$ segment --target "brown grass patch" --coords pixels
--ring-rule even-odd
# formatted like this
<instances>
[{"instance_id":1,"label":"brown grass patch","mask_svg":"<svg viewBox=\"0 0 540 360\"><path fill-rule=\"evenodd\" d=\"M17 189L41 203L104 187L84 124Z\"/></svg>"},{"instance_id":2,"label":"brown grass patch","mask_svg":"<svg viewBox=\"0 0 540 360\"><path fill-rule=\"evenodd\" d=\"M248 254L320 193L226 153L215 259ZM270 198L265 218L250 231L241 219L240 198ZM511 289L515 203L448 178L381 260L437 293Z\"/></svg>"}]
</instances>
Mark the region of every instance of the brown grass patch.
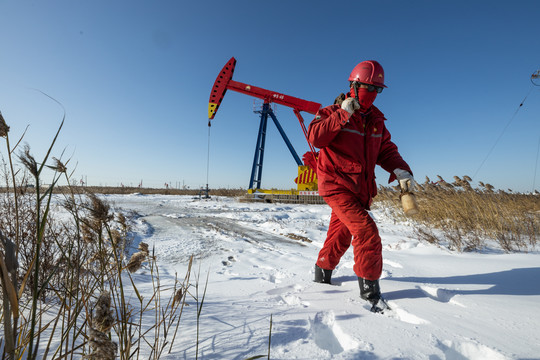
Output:
<instances>
[{"instance_id":1,"label":"brown grass patch","mask_svg":"<svg viewBox=\"0 0 540 360\"><path fill-rule=\"evenodd\" d=\"M432 182L428 177L423 184L419 184L419 190L415 193L421 211L410 219L414 221L415 230L419 238L432 243L442 244L447 243L448 247L460 251L474 251L479 250L486 246L486 241L495 240L504 251L530 251L536 247L540 238L540 194L526 194L507 192L500 190L496 191L492 185L479 182L479 188L472 188L471 179L467 176L461 177L455 176L452 184L439 177L437 182ZM395 207L400 207L398 190L390 187L381 187L376 201L388 203Z\"/></svg>"}]
</instances>

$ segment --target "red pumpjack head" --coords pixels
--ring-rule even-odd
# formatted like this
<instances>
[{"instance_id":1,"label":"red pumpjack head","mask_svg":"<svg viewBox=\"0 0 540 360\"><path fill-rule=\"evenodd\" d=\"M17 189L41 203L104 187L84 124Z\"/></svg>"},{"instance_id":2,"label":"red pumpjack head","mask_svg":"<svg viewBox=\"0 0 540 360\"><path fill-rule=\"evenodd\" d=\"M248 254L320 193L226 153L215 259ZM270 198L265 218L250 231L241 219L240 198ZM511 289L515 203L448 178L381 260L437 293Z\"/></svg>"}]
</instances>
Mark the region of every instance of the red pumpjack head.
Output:
<instances>
[{"instance_id":1,"label":"red pumpjack head","mask_svg":"<svg viewBox=\"0 0 540 360\"><path fill-rule=\"evenodd\" d=\"M208 112L208 116L210 120L214 118L226 92L228 89L258 98L263 99L265 103L272 103L272 102L292 108L297 112L303 111L314 114L320 109L321 104L301 99L250 85L232 80L233 75L236 63L236 59L232 57L223 68L216 79L210 95Z\"/></svg>"},{"instance_id":2,"label":"red pumpjack head","mask_svg":"<svg viewBox=\"0 0 540 360\"><path fill-rule=\"evenodd\" d=\"M210 121L214 118L226 92L228 89L258 98L263 99L265 103L272 103L272 102L292 108L299 121L304 134L312 153L316 155L316 151L308 139L307 132L303 119L300 113L302 111L315 115L320 108L321 104L309 101L246 84L232 80L233 75L236 63L236 59L232 57L223 68L216 79L210 95L208 111L209 122L208 124L210 127Z\"/></svg>"}]
</instances>

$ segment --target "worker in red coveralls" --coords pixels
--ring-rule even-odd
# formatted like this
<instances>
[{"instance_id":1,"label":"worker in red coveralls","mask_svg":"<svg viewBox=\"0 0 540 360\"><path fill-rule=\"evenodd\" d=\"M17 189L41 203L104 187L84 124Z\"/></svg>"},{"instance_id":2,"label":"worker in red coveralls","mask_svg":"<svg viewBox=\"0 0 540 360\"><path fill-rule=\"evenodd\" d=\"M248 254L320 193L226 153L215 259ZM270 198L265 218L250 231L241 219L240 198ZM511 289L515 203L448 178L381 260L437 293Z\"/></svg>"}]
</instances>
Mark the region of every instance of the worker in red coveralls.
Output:
<instances>
[{"instance_id":1,"label":"worker in red coveralls","mask_svg":"<svg viewBox=\"0 0 540 360\"><path fill-rule=\"evenodd\" d=\"M402 158L385 125L385 116L373 103L377 95L385 88L383 67L377 62L372 60L359 63L353 70L349 78L350 84L350 91L347 95L341 94L333 105L320 109L308 129L309 141L320 150L317 161L318 192L332 209L330 222L325 243L318 256L315 267L315 282L330 283L332 272L352 242L354 254L354 272L358 276L361 298L370 302L375 309L381 298L379 279L382 272L382 245L376 224L369 214L370 205L377 192L375 177L375 166L379 165L390 173L389 183L397 178L404 191L413 190L414 182L410 167Z\"/></svg>"}]
</instances>

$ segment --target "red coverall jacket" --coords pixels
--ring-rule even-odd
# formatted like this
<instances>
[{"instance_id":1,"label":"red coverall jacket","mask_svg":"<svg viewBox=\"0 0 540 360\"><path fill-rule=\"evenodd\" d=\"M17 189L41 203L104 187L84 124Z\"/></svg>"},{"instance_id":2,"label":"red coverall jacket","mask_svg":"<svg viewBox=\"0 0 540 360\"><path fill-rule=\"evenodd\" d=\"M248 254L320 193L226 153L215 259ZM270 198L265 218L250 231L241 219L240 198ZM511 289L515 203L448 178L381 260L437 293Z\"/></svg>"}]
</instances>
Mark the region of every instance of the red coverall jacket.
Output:
<instances>
[{"instance_id":1,"label":"red coverall jacket","mask_svg":"<svg viewBox=\"0 0 540 360\"><path fill-rule=\"evenodd\" d=\"M315 118L310 124L308 130L309 141L320 150L317 163L318 190L321 197L346 191L351 192L358 196L363 205L368 210L372 199L377 193L377 187L375 181L375 166L379 165L391 174L389 182L395 181L394 169L399 168L412 172L397 150L397 146L391 141L391 136L385 126L385 117L379 109L373 106L364 115L358 109L352 116L338 105L332 105L319 110Z\"/></svg>"}]
</instances>

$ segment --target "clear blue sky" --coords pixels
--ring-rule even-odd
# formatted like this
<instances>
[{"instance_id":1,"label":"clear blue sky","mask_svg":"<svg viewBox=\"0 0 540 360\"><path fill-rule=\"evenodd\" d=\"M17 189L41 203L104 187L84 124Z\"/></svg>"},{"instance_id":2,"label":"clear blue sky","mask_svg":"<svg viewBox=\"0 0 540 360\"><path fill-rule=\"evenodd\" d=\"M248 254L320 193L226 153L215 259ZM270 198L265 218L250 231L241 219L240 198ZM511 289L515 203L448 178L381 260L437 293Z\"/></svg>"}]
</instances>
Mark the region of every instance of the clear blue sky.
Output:
<instances>
[{"instance_id":1,"label":"clear blue sky","mask_svg":"<svg viewBox=\"0 0 540 360\"><path fill-rule=\"evenodd\" d=\"M328 105L347 88L350 71L361 60L376 59L384 66L388 88L374 102L388 117L387 125L404 158L409 162L418 181L440 175L449 180L455 175L476 175L475 179L493 184L496 188L532 191L533 181L540 190L540 168L534 178L540 135L540 88L531 85L530 75L540 68L540 1L532 1L260 1L126 1L79 1L67 0L29 1L1 0L0 5L0 110L9 124L13 143L29 124L26 139L37 159L43 156L64 114L61 107L34 89L47 93L66 108L66 121L53 155L78 163L74 179L87 178L90 185L137 185L142 179L145 186L162 187L166 182L194 187L205 186L208 141L207 108L210 90L220 69L232 55L237 59L234 80ZM229 91L214 119L210 139L210 187L248 187L259 120L250 97ZM293 188L297 167L273 124L269 123L262 187ZM276 114L300 156L309 148L292 110L278 105ZM479 171L480 166L526 95L530 94ZM386 184L387 176L382 170L377 172L379 182ZM307 124L314 116L302 113ZM0 145L2 156L6 155L5 145Z\"/></svg>"}]
</instances>

